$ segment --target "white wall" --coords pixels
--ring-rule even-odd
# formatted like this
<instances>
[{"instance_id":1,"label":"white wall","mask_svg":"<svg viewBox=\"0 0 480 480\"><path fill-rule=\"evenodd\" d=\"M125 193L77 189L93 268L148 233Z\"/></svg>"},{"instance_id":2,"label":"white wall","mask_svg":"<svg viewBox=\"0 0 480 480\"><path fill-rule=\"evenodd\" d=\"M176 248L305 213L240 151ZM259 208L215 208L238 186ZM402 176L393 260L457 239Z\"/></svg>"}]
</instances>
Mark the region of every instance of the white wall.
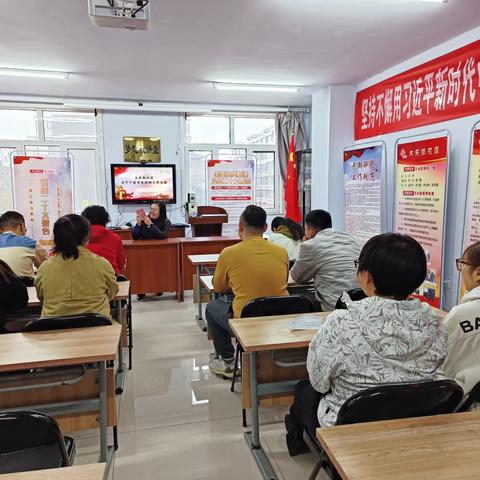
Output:
<instances>
[{"instance_id":1,"label":"white wall","mask_svg":"<svg viewBox=\"0 0 480 480\"><path fill-rule=\"evenodd\" d=\"M172 113L153 113L119 112L106 111L103 115L103 134L105 165L107 208L110 214L113 224L124 223L135 219L135 213L139 205L123 206L112 205L110 165L114 163L123 163L123 136L134 136L161 137L161 163L176 164L177 204L167 206L167 211L172 222L183 222L184 218L182 214L181 205L185 201L182 189L182 153L179 146L181 142L181 115Z\"/></svg>"},{"instance_id":2,"label":"white wall","mask_svg":"<svg viewBox=\"0 0 480 480\"><path fill-rule=\"evenodd\" d=\"M441 130L448 130L451 135L451 148L446 225L444 279L447 283L445 286L444 307L449 309L457 303L459 276L453 260L462 254L468 171L471 143L471 131L474 124L480 121L480 114L473 116L376 137L358 142L363 143L369 141L382 140L386 143L387 183L386 193L387 211L387 225L390 230L393 224L393 206L395 143L399 138L424 134ZM354 98L349 87L330 87L315 93L312 98L312 204L314 208L326 208L333 213L335 225L339 228L344 225L343 176L341 149L353 141L353 122ZM355 92L449 52L480 39L480 27L479 27L393 67L366 80L354 88Z\"/></svg>"}]
</instances>

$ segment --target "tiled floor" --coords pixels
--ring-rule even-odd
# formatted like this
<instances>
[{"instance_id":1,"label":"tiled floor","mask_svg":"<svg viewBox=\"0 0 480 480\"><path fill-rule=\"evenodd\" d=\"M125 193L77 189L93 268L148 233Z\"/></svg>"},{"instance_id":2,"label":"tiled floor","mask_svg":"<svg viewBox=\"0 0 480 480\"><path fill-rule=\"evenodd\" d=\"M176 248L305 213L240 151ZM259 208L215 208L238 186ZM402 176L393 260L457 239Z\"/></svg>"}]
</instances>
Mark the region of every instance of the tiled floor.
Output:
<instances>
[{"instance_id":1,"label":"tiled floor","mask_svg":"<svg viewBox=\"0 0 480 480\"><path fill-rule=\"evenodd\" d=\"M119 449L116 455L114 480L187 479L261 479L256 464L244 440L241 420L240 395L229 391L229 383L212 375L208 368L208 355L212 348L204 333L200 331L194 320L195 309L190 296L181 304L167 296L134 303L134 369L127 374L124 394L119 398ZM290 458L286 450L283 422L284 410L275 409L261 414L263 444L280 479L289 480L306 479L314 465L313 454ZM89 431L76 435L78 446L76 464L95 462L98 454L98 431ZM328 478L321 473L319 479Z\"/></svg>"}]
</instances>

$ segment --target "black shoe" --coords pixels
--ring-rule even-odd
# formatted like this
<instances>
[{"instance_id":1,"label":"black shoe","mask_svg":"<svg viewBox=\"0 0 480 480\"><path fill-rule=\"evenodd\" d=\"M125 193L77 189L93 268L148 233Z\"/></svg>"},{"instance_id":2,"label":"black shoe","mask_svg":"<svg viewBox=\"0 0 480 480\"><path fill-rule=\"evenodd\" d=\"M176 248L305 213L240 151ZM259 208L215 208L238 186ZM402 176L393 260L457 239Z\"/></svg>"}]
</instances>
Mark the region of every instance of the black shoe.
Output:
<instances>
[{"instance_id":1,"label":"black shoe","mask_svg":"<svg viewBox=\"0 0 480 480\"><path fill-rule=\"evenodd\" d=\"M287 432L286 437L286 441L289 454L292 457L302 454L310 452L309 448L302 436L303 432L299 429L291 415L285 415L285 424Z\"/></svg>"},{"instance_id":2,"label":"black shoe","mask_svg":"<svg viewBox=\"0 0 480 480\"><path fill-rule=\"evenodd\" d=\"M145 298L145 294L137 294L137 300L140 301L144 299Z\"/></svg>"},{"instance_id":3,"label":"black shoe","mask_svg":"<svg viewBox=\"0 0 480 480\"><path fill-rule=\"evenodd\" d=\"M159 296L163 296L163 292L158 292L157 291L156 296L161 297Z\"/></svg>"}]
</instances>

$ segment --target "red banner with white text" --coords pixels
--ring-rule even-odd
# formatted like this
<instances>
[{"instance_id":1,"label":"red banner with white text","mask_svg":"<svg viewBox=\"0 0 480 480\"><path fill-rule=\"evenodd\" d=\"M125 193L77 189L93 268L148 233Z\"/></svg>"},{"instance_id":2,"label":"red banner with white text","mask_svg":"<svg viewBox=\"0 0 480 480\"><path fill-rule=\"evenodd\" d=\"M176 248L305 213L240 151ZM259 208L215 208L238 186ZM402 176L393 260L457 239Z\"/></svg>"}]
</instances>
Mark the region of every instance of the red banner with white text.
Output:
<instances>
[{"instance_id":1,"label":"red banner with white text","mask_svg":"<svg viewBox=\"0 0 480 480\"><path fill-rule=\"evenodd\" d=\"M437 308L441 306L441 296L443 276L443 256L444 226L448 164L448 136L406 143L397 145L395 204L394 231L414 237L423 247L427 260L427 275L425 281L418 289L415 296Z\"/></svg>"},{"instance_id":2,"label":"red banner with white text","mask_svg":"<svg viewBox=\"0 0 480 480\"><path fill-rule=\"evenodd\" d=\"M356 96L355 113L355 139L357 140L431 124L480 113L480 40L479 40L424 64L397 75L358 92Z\"/></svg>"}]
</instances>

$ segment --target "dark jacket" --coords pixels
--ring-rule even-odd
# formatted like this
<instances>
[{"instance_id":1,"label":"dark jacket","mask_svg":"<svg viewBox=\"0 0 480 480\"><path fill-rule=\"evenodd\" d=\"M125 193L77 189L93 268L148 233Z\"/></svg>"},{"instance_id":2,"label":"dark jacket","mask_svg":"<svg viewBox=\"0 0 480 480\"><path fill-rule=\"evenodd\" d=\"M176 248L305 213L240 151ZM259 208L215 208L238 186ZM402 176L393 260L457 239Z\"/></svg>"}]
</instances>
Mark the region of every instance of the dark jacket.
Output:
<instances>
[{"instance_id":1,"label":"dark jacket","mask_svg":"<svg viewBox=\"0 0 480 480\"><path fill-rule=\"evenodd\" d=\"M140 226L137 224L133 227L132 232L132 236L134 240L159 240L167 238L170 228L171 224L168 219L161 220L163 219L151 219L153 224L149 227L143 223Z\"/></svg>"},{"instance_id":2,"label":"dark jacket","mask_svg":"<svg viewBox=\"0 0 480 480\"><path fill-rule=\"evenodd\" d=\"M5 324L7 314L24 307L28 304L28 290L24 283L17 277L6 263L0 260L1 263L0 268L0 328Z\"/></svg>"}]
</instances>

